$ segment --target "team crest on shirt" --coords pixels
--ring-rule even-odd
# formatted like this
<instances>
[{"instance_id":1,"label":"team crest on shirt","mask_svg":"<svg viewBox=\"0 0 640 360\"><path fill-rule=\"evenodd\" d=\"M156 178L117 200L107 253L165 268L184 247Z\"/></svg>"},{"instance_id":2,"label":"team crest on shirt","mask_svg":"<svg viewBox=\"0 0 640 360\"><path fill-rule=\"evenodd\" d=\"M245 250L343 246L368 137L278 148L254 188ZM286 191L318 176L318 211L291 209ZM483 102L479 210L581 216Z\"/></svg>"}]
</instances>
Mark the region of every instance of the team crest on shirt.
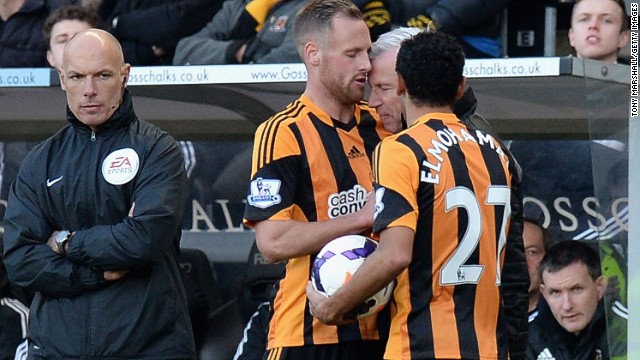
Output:
<instances>
[{"instance_id":1,"label":"team crest on shirt","mask_svg":"<svg viewBox=\"0 0 640 360\"><path fill-rule=\"evenodd\" d=\"M124 148L112 152L103 160L102 167L102 175L107 182L114 185L122 185L132 180L136 175L139 169L139 157L135 150L131 148Z\"/></svg>"},{"instance_id":2,"label":"team crest on shirt","mask_svg":"<svg viewBox=\"0 0 640 360\"><path fill-rule=\"evenodd\" d=\"M286 31L286 25L289 19L289 15L282 15L280 16L272 16L269 21L269 27L270 31L278 33L281 33Z\"/></svg>"},{"instance_id":3,"label":"team crest on shirt","mask_svg":"<svg viewBox=\"0 0 640 360\"><path fill-rule=\"evenodd\" d=\"M374 217L374 221L380 213L381 213L385 206L382 200L385 190L385 188L381 187L376 190L375 195L375 202Z\"/></svg>"},{"instance_id":4,"label":"team crest on shirt","mask_svg":"<svg viewBox=\"0 0 640 360\"><path fill-rule=\"evenodd\" d=\"M281 201L281 196L279 195L279 191L281 184L281 180L271 179L264 179L260 177L250 182L250 194L247 198L249 205L264 209L273 205L279 204Z\"/></svg>"}]
</instances>

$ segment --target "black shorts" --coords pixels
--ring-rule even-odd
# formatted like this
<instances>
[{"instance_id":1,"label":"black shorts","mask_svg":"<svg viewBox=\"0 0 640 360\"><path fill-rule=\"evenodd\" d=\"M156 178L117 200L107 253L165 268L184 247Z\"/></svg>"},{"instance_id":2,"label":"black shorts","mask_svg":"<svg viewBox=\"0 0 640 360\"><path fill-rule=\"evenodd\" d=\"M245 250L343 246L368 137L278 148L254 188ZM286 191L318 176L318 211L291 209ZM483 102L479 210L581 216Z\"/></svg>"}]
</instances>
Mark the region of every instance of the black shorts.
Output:
<instances>
[{"instance_id":1,"label":"black shorts","mask_svg":"<svg viewBox=\"0 0 640 360\"><path fill-rule=\"evenodd\" d=\"M296 347L275 348L268 351L263 358L263 360L361 360L379 360L383 359L385 345L385 341L356 341L337 344L311 345Z\"/></svg>"}]
</instances>

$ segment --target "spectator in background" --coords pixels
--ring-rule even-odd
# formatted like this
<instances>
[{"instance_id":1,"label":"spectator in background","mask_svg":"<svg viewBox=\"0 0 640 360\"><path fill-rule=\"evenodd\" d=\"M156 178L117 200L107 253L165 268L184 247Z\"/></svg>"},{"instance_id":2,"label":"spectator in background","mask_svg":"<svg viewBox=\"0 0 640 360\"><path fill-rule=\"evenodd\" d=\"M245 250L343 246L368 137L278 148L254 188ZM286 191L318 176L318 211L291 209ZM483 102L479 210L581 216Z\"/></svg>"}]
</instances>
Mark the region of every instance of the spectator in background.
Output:
<instances>
[{"instance_id":1,"label":"spectator in background","mask_svg":"<svg viewBox=\"0 0 640 360\"><path fill-rule=\"evenodd\" d=\"M197 33L181 40L178 44L173 61L173 65L247 64L252 63L292 63L301 61L291 35L291 30L295 14L309 0L227 0L219 11L208 24Z\"/></svg>"},{"instance_id":2,"label":"spectator in background","mask_svg":"<svg viewBox=\"0 0 640 360\"><path fill-rule=\"evenodd\" d=\"M47 60L52 67L57 68L62 65L62 58L64 47L69 40L76 34L84 30L91 28L99 28L101 25L101 21L97 13L90 8L78 5L70 5L60 7L53 11L46 19L43 26L43 34L45 42L50 45L47 54Z\"/></svg>"},{"instance_id":3,"label":"spectator in background","mask_svg":"<svg viewBox=\"0 0 640 360\"><path fill-rule=\"evenodd\" d=\"M466 58L491 58L503 56L499 38L500 32L500 21L502 12L509 0L365 0L353 0L363 12L372 33L373 41L379 34L398 26L408 26L423 29L436 29L457 37L464 50Z\"/></svg>"},{"instance_id":4,"label":"spectator in background","mask_svg":"<svg viewBox=\"0 0 640 360\"><path fill-rule=\"evenodd\" d=\"M574 360L609 359L607 336L607 329L602 298L606 289L606 281L602 275L598 253L590 246L579 241L571 240L559 242L551 247L539 265L540 288L544 301L540 299L539 314L530 324L529 332L530 336L527 351L527 360L543 359L570 359Z\"/></svg>"},{"instance_id":5,"label":"spectator in background","mask_svg":"<svg viewBox=\"0 0 640 360\"><path fill-rule=\"evenodd\" d=\"M523 220L523 238L527 264L530 278L529 295L529 305L528 309L530 322L534 319L538 312L537 307L540 294L540 280L538 272L539 264L550 245L551 239L549 231L545 228L536 220L532 218L525 217Z\"/></svg>"},{"instance_id":6,"label":"spectator in background","mask_svg":"<svg viewBox=\"0 0 640 360\"><path fill-rule=\"evenodd\" d=\"M103 0L98 9L100 15L105 21L108 29L121 43L126 61L135 66L171 65L176 46L179 40L196 32L206 24L222 6L222 0Z\"/></svg>"},{"instance_id":7,"label":"spectator in background","mask_svg":"<svg viewBox=\"0 0 640 360\"><path fill-rule=\"evenodd\" d=\"M11 188L5 218L4 259L9 279L17 285L36 292L31 308L29 328L29 356L33 358L78 358L195 359L195 347L178 262L180 226L186 195L186 177L183 158L175 141L169 135L136 116L126 83L131 65L125 64L119 42L105 30L89 29L77 34L66 44L59 76L67 97L67 126L37 146L27 155Z\"/></svg>"},{"instance_id":8,"label":"spectator in background","mask_svg":"<svg viewBox=\"0 0 640 360\"><path fill-rule=\"evenodd\" d=\"M47 44L43 37L42 30L44 21L51 12L58 7L69 3L69 1L61 0L2 0L0 4L0 67L47 67Z\"/></svg>"},{"instance_id":9,"label":"spectator in background","mask_svg":"<svg viewBox=\"0 0 640 360\"><path fill-rule=\"evenodd\" d=\"M612 355L619 356L626 354L627 325L627 236L628 216L623 215L627 210L625 200L617 204L618 215L610 213L611 204L627 197L628 191L627 176L628 170L616 164L626 164L627 141L614 135L610 138L597 138L592 141L583 140L533 141L513 141L511 148L525 170L525 196L538 198L551 208L556 200L576 209L565 213L572 217L568 223L561 217L553 215L549 227L554 237L564 236L578 240L594 240L602 256L602 269L608 285L604 298L608 328L609 346ZM627 45L630 35L625 3L621 0L577 0L573 6L569 39L578 57L613 64L617 62L619 49ZM607 104L611 100L588 88L584 104L591 128L598 129L598 124L591 121L591 116L597 119L602 104ZM604 216L595 221L593 216L583 204L593 200L598 201L597 209ZM608 174L607 178L598 180L598 174ZM623 181L616 181L613 177L617 177Z\"/></svg>"},{"instance_id":10,"label":"spectator in background","mask_svg":"<svg viewBox=\"0 0 640 360\"><path fill-rule=\"evenodd\" d=\"M630 38L629 23L624 0L576 0L573 7L571 18L571 25L568 35L570 44L575 50L577 57L613 63L618 61L618 51L627 45Z\"/></svg>"}]
</instances>

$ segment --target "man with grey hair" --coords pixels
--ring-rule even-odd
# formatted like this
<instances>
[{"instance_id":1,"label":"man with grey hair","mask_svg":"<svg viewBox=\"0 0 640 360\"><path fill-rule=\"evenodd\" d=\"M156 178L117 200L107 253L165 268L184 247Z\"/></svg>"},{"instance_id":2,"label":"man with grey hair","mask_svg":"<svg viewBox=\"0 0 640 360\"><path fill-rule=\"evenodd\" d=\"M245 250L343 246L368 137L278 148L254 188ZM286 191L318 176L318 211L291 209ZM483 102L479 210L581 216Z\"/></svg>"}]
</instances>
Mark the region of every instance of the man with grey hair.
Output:
<instances>
[{"instance_id":1,"label":"man with grey hair","mask_svg":"<svg viewBox=\"0 0 640 360\"><path fill-rule=\"evenodd\" d=\"M398 78L395 68L395 64L398 51L403 41L410 38L422 30L416 28L400 27L381 35L373 45L370 53L371 65L371 70L368 74L368 81L371 87L371 91L368 99L369 105L375 108L383 123L386 129L395 133L407 127L402 115L403 112L401 98L397 93L398 85Z\"/></svg>"},{"instance_id":2,"label":"man with grey hair","mask_svg":"<svg viewBox=\"0 0 640 360\"><path fill-rule=\"evenodd\" d=\"M423 31L418 28L400 27L379 36L378 40L372 44L372 48L369 55L371 63L371 69L368 75L368 81L371 88L368 100L369 105L375 108L386 129L394 133L406 128L401 101L401 97L397 94L398 80L395 65L397 53L403 41L408 39ZM475 113L477 105L477 100L474 95L472 88L467 88L462 97L454 102L454 112L462 121L471 123L476 127L486 131L493 132L489 123L482 117Z\"/></svg>"}]
</instances>

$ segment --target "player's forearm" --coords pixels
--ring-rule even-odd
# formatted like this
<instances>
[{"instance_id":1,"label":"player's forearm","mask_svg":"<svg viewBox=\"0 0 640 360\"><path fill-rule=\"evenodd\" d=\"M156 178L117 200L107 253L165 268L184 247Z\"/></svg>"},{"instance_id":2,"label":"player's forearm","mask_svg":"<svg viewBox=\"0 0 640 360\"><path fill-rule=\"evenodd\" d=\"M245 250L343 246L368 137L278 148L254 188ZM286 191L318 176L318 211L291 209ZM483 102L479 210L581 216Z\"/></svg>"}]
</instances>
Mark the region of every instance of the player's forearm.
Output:
<instances>
[{"instance_id":1,"label":"player's forearm","mask_svg":"<svg viewBox=\"0 0 640 360\"><path fill-rule=\"evenodd\" d=\"M370 226L364 217L354 214L334 219L316 222L307 222L292 220L268 220L257 223L255 228L256 232L256 241L261 252L269 262L275 262L316 253L328 242L340 236L360 233L364 231Z\"/></svg>"}]
</instances>

